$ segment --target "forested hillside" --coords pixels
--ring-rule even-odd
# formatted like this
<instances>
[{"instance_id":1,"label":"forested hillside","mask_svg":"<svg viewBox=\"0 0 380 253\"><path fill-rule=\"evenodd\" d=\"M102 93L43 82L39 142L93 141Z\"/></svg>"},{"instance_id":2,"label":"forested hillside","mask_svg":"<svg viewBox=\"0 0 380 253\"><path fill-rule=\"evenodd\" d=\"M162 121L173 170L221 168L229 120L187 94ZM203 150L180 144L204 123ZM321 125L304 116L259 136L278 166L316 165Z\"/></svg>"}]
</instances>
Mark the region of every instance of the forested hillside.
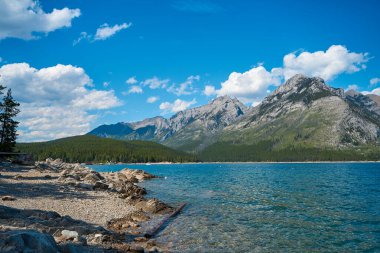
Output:
<instances>
[{"instance_id":1,"label":"forested hillside","mask_svg":"<svg viewBox=\"0 0 380 253\"><path fill-rule=\"evenodd\" d=\"M304 161L374 161L380 159L380 150L378 147L370 145L356 148L337 149L317 148L310 146L298 146L288 147L285 149L280 149L276 148L276 141L261 141L256 144L250 145L237 145L229 143L218 142L208 147L200 153L198 158L202 161L207 162L213 162L217 161L222 162L281 162Z\"/></svg>"},{"instance_id":2,"label":"forested hillside","mask_svg":"<svg viewBox=\"0 0 380 253\"><path fill-rule=\"evenodd\" d=\"M43 160L50 157L53 158L60 158L67 162L105 162L109 161L114 162L143 162L188 162L195 161L194 157L153 142L141 141L123 141L99 137L91 135L85 135L83 136L75 136L46 142L26 143L21 143L17 144L17 149L21 151L33 154L36 160Z\"/></svg>"}]
</instances>

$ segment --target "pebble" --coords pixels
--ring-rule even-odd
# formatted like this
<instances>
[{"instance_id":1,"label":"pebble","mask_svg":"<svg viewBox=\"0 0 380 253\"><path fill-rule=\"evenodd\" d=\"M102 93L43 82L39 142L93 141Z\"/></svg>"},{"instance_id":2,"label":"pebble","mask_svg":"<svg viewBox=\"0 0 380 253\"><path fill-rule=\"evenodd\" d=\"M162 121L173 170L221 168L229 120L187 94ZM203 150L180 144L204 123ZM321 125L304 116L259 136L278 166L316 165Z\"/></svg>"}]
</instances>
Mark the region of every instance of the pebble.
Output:
<instances>
[{"instance_id":1,"label":"pebble","mask_svg":"<svg viewBox=\"0 0 380 253\"><path fill-rule=\"evenodd\" d=\"M4 201L14 201L17 199L11 196L3 196L2 199Z\"/></svg>"},{"instance_id":2,"label":"pebble","mask_svg":"<svg viewBox=\"0 0 380 253\"><path fill-rule=\"evenodd\" d=\"M74 231L66 230L62 230L61 234L63 238L69 240L69 239L73 239L78 238L79 234L78 236L78 232Z\"/></svg>"}]
</instances>

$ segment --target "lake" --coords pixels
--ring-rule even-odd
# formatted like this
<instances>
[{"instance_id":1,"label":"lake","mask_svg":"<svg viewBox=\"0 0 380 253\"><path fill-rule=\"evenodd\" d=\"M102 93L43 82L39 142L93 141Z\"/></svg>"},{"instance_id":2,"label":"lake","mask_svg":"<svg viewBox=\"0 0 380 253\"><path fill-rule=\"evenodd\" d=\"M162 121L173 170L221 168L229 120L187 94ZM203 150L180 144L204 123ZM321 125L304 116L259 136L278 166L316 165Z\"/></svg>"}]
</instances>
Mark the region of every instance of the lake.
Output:
<instances>
[{"instance_id":1,"label":"lake","mask_svg":"<svg viewBox=\"0 0 380 253\"><path fill-rule=\"evenodd\" d=\"M162 177L139 184L148 189L148 197L155 197L174 206L184 202L188 203L185 209L157 235L156 240L171 245L173 252L350 252L380 252L380 163L248 163L236 164L210 164L136 165L95 165L90 167L98 171L115 171L125 168L141 169Z\"/></svg>"}]
</instances>

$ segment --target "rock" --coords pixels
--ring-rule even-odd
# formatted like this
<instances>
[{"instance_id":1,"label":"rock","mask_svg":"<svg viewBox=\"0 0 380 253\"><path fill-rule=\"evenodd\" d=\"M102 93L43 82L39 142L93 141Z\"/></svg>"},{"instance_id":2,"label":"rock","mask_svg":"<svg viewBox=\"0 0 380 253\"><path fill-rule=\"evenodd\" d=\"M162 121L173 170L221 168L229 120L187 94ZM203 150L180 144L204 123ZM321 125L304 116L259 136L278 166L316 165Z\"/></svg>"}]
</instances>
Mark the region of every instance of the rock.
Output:
<instances>
[{"instance_id":1,"label":"rock","mask_svg":"<svg viewBox=\"0 0 380 253\"><path fill-rule=\"evenodd\" d=\"M36 253L40 252L49 253L58 253L58 248L52 236L48 234L41 233L35 230L12 230L10 231L0 232L0 252L26 252L31 253L35 252Z\"/></svg>"},{"instance_id":2,"label":"rock","mask_svg":"<svg viewBox=\"0 0 380 253\"><path fill-rule=\"evenodd\" d=\"M147 251L150 253L156 253L163 252L159 247L155 246L153 247L152 247Z\"/></svg>"},{"instance_id":3,"label":"rock","mask_svg":"<svg viewBox=\"0 0 380 253\"><path fill-rule=\"evenodd\" d=\"M18 174L14 176L13 179L18 180L18 179L22 179L23 178L22 175Z\"/></svg>"},{"instance_id":4,"label":"rock","mask_svg":"<svg viewBox=\"0 0 380 253\"><path fill-rule=\"evenodd\" d=\"M127 168L122 170L118 173L127 177L128 181L133 182L137 181L140 182L145 180L148 179L156 178L157 177L153 175L142 170L135 170L127 169Z\"/></svg>"},{"instance_id":5,"label":"rock","mask_svg":"<svg viewBox=\"0 0 380 253\"><path fill-rule=\"evenodd\" d=\"M138 242L145 242L149 239L145 237L137 237L133 239L135 240L133 241Z\"/></svg>"},{"instance_id":6,"label":"rock","mask_svg":"<svg viewBox=\"0 0 380 253\"><path fill-rule=\"evenodd\" d=\"M94 190L107 190L109 187L109 185L100 181L97 181L93 187Z\"/></svg>"},{"instance_id":7,"label":"rock","mask_svg":"<svg viewBox=\"0 0 380 253\"><path fill-rule=\"evenodd\" d=\"M75 186L79 188L87 190L91 190L93 189L93 185L84 183L77 183Z\"/></svg>"},{"instance_id":8,"label":"rock","mask_svg":"<svg viewBox=\"0 0 380 253\"><path fill-rule=\"evenodd\" d=\"M17 199L11 196L3 196L2 199L4 201L14 201Z\"/></svg>"},{"instance_id":9,"label":"rock","mask_svg":"<svg viewBox=\"0 0 380 253\"><path fill-rule=\"evenodd\" d=\"M66 230L62 230L61 233L62 237L67 240L73 239L73 240L78 238L79 234L78 236L78 232L74 231Z\"/></svg>"},{"instance_id":10,"label":"rock","mask_svg":"<svg viewBox=\"0 0 380 253\"><path fill-rule=\"evenodd\" d=\"M131 245L130 248L130 252L137 253L144 253L144 248L138 245Z\"/></svg>"},{"instance_id":11,"label":"rock","mask_svg":"<svg viewBox=\"0 0 380 253\"><path fill-rule=\"evenodd\" d=\"M85 181L92 183L96 183L96 182L101 180L101 179L97 174L93 173L90 173L86 175L83 179Z\"/></svg>"},{"instance_id":12,"label":"rock","mask_svg":"<svg viewBox=\"0 0 380 253\"><path fill-rule=\"evenodd\" d=\"M164 213L170 211L172 208L157 199L151 199L147 200L143 200L139 202L136 204L136 208L143 210L141 211L149 212L154 214L159 213Z\"/></svg>"},{"instance_id":13,"label":"rock","mask_svg":"<svg viewBox=\"0 0 380 253\"><path fill-rule=\"evenodd\" d=\"M150 218L149 216L144 213L140 211L138 211L131 214L131 219L138 222L148 221Z\"/></svg>"},{"instance_id":14,"label":"rock","mask_svg":"<svg viewBox=\"0 0 380 253\"><path fill-rule=\"evenodd\" d=\"M86 249L80 245L75 244L71 243L67 243L61 246L61 252L64 253L83 253L88 252L90 251Z\"/></svg>"}]
</instances>

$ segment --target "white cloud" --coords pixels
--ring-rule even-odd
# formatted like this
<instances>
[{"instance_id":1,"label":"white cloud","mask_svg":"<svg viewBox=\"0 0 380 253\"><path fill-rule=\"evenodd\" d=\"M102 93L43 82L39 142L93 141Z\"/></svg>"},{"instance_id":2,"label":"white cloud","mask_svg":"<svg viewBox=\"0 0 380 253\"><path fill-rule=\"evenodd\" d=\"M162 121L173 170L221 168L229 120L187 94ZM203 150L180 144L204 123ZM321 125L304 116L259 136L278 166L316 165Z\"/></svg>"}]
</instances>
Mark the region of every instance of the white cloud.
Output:
<instances>
[{"instance_id":1,"label":"white cloud","mask_svg":"<svg viewBox=\"0 0 380 253\"><path fill-rule=\"evenodd\" d=\"M110 83L109 81L105 81L104 83L103 81L103 86L106 87L107 87L111 84Z\"/></svg>"},{"instance_id":2,"label":"white cloud","mask_svg":"<svg viewBox=\"0 0 380 253\"><path fill-rule=\"evenodd\" d=\"M170 87L169 87L167 91L175 94L178 96L185 95L189 95L194 93L195 91L193 85L193 83L200 80L200 76L198 75L192 75L188 77L185 82L181 83L177 86L174 84Z\"/></svg>"},{"instance_id":3,"label":"white cloud","mask_svg":"<svg viewBox=\"0 0 380 253\"><path fill-rule=\"evenodd\" d=\"M79 43L83 40L91 40L91 35L90 35L85 32L81 32L79 38L73 41L73 46L77 45Z\"/></svg>"},{"instance_id":4,"label":"white cloud","mask_svg":"<svg viewBox=\"0 0 380 253\"><path fill-rule=\"evenodd\" d=\"M373 86L378 85L376 84L380 83L380 78L374 78L370 79L370 85Z\"/></svg>"},{"instance_id":5,"label":"white cloud","mask_svg":"<svg viewBox=\"0 0 380 253\"><path fill-rule=\"evenodd\" d=\"M92 81L82 68L69 65L63 65L59 64L55 66L41 69L36 69L30 66L26 63L17 63L4 65L0 67L1 83L12 89L14 97L21 103L21 112L19 116L21 135L22 141L41 140L47 140L66 136L82 134L90 130L90 125L96 117L95 110L99 110L112 108L121 104L121 103L115 95L113 90L105 91L93 89Z\"/></svg>"},{"instance_id":6,"label":"white cloud","mask_svg":"<svg viewBox=\"0 0 380 253\"><path fill-rule=\"evenodd\" d=\"M145 86L149 86L149 88L153 89L162 88L166 88L168 84L170 81L170 79L162 79L162 80L157 77L152 77L152 78L144 80L144 81L140 83Z\"/></svg>"},{"instance_id":7,"label":"white cloud","mask_svg":"<svg viewBox=\"0 0 380 253\"><path fill-rule=\"evenodd\" d=\"M81 32L79 37L75 40L73 42L73 46L77 45L79 43L84 40L89 40L87 41L93 42L99 40L105 40L111 37L120 31L128 28L133 24L131 23L124 23L120 25L117 24L112 27L111 27L106 23L97 28L97 30L95 36L91 35L86 32Z\"/></svg>"},{"instance_id":8,"label":"white cloud","mask_svg":"<svg viewBox=\"0 0 380 253\"><path fill-rule=\"evenodd\" d=\"M349 84L346 90L347 91L351 90L358 91L359 90L359 86L355 84L351 84L350 86Z\"/></svg>"},{"instance_id":9,"label":"white cloud","mask_svg":"<svg viewBox=\"0 0 380 253\"><path fill-rule=\"evenodd\" d=\"M354 73L366 68L365 64L368 60L368 53L359 53L351 52L345 47L341 45L333 45L325 51L319 51L311 53L309 52L303 52L298 55L291 53L284 56L283 63L284 75L286 80L295 75L300 73L305 75L314 77L315 76L321 77L327 81L331 80L341 73Z\"/></svg>"},{"instance_id":10,"label":"white cloud","mask_svg":"<svg viewBox=\"0 0 380 253\"><path fill-rule=\"evenodd\" d=\"M371 91L366 91L360 92L365 95L371 94L374 94L380 96L380 88L376 88Z\"/></svg>"},{"instance_id":11,"label":"white cloud","mask_svg":"<svg viewBox=\"0 0 380 253\"><path fill-rule=\"evenodd\" d=\"M283 61L283 66L278 68L274 68L270 71L265 69L262 64L243 73L233 72L230 74L228 80L222 83L220 89L215 89L215 92L218 96L225 95L235 96L247 104L249 102L255 104L261 101L267 94L270 86L278 86L280 83L297 74L303 74L309 76L318 76L323 78L328 81L343 73L354 73L366 68L365 63L369 60L368 53L360 53L350 52L346 47L339 45L333 45L325 51L309 52L303 52L298 55L291 53L284 56ZM204 94L212 95L214 92L213 86L205 86Z\"/></svg>"},{"instance_id":12,"label":"white cloud","mask_svg":"<svg viewBox=\"0 0 380 253\"><path fill-rule=\"evenodd\" d=\"M11 38L16 38L28 40L40 37L35 33L48 33L64 27L70 27L73 19L81 15L80 9L70 9L66 7L62 9L53 9L53 11L49 13L45 13L38 1L32 0L0 0L0 39Z\"/></svg>"},{"instance_id":13,"label":"white cloud","mask_svg":"<svg viewBox=\"0 0 380 253\"><path fill-rule=\"evenodd\" d=\"M116 97L113 90L108 91L98 90L89 90L86 94L73 100L72 103L74 107L85 108L86 110L99 109L107 109L115 107L121 104L119 100Z\"/></svg>"},{"instance_id":14,"label":"white cloud","mask_svg":"<svg viewBox=\"0 0 380 253\"><path fill-rule=\"evenodd\" d=\"M146 101L148 103L154 103L159 100L159 97L155 96L151 96L153 97L149 97Z\"/></svg>"},{"instance_id":15,"label":"white cloud","mask_svg":"<svg viewBox=\"0 0 380 253\"><path fill-rule=\"evenodd\" d=\"M129 28L132 24L133 23L124 23L120 25L117 24L111 27L106 23L105 23L98 28L95 35L94 40L105 40L114 35L121 30Z\"/></svg>"},{"instance_id":16,"label":"white cloud","mask_svg":"<svg viewBox=\"0 0 380 253\"><path fill-rule=\"evenodd\" d=\"M194 99L190 101L180 100L182 99L177 99L172 103L168 102L164 102L160 104L159 108L163 111L164 114L170 113L174 113L185 110L191 106L192 105L196 104L196 100Z\"/></svg>"},{"instance_id":17,"label":"white cloud","mask_svg":"<svg viewBox=\"0 0 380 253\"><path fill-rule=\"evenodd\" d=\"M203 90L204 95L209 96L215 95L216 94L216 90L214 86L210 85L206 85L204 91Z\"/></svg>"},{"instance_id":18,"label":"white cloud","mask_svg":"<svg viewBox=\"0 0 380 253\"><path fill-rule=\"evenodd\" d=\"M279 85L281 81L279 69L273 69L269 72L262 66L257 66L243 73L232 72L227 80L221 84L221 88L218 90L216 92L218 96L227 95L236 97L240 99L244 102L251 102L260 101L267 93L268 87L272 85Z\"/></svg>"},{"instance_id":19,"label":"white cloud","mask_svg":"<svg viewBox=\"0 0 380 253\"><path fill-rule=\"evenodd\" d=\"M138 82L135 76L134 76L132 77L131 77L126 80L126 84L136 84Z\"/></svg>"},{"instance_id":20,"label":"white cloud","mask_svg":"<svg viewBox=\"0 0 380 253\"><path fill-rule=\"evenodd\" d=\"M128 92L128 94L137 93L143 93L143 91L141 87L139 86L131 86L131 87Z\"/></svg>"}]
</instances>

